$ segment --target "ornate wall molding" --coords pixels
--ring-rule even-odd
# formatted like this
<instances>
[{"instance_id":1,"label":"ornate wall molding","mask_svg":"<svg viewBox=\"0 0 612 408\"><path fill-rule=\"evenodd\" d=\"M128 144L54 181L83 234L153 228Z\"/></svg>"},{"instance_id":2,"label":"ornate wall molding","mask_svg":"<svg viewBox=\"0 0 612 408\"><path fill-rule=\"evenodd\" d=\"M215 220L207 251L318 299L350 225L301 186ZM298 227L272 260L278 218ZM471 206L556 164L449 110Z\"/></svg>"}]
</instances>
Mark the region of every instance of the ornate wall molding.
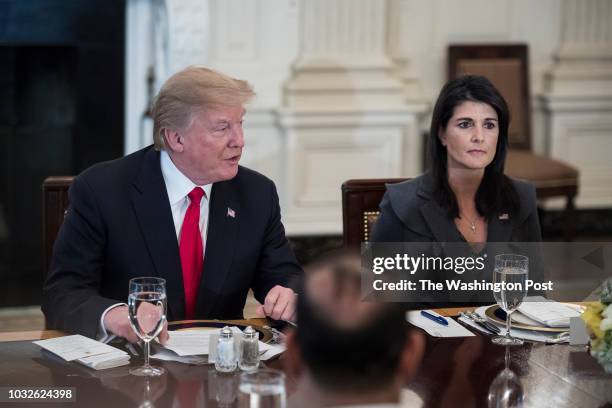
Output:
<instances>
[{"instance_id":1,"label":"ornate wall molding","mask_svg":"<svg viewBox=\"0 0 612 408\"><path fill-rule=\"evenodd\" d=\"M547 152L550 156L564 160L576 166L580 171L580 190L576 203L579 208L594 208L612 206L612 164L609 159L608 154L612 131L612 30L609 25L612 20L612 0L564 0L562 4L561 31L561 44L555 55L555 63L547 75L547 89L542 98L548 125ZM551 202L548 207L558 207L558 202Z\"/></svg>"},{"instance_id":2,"label":"ornate wall molding","mask_svg":"<svg viewBox=\"0 0 612 408\"><path fill-rule=\"evenodd\" d=\"M426 105L416 92L408 92L406 77L400 76L401 68L389 53L389 19L391 14L388 0L307 0L300 2L300 52L284 91L285 107L278 113L284 140L283 155L286 159L284 183L284 214L287 231L291 234L342 233L342 223L340 186L347 179L410 176L421 173L421 140L418 123L419 116L425 111Z\"/></svg>"}]
</instances>

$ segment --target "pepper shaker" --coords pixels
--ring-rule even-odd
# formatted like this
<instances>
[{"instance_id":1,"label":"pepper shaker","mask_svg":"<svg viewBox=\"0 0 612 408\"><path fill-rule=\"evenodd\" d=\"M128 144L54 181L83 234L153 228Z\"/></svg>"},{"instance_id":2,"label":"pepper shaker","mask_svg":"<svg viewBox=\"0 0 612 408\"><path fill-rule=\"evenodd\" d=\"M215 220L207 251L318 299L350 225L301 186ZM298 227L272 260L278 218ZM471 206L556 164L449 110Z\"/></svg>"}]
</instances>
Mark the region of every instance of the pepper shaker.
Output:
<instances>
[{"instance_id":1,"label":"pepper shaker","mask_svg":"<svg viewBox=\"0 0 612 408\"><path fill-rule=\"evenodd\" d=\"M241 350L239 364L240 369L248 372L257 370L259 363L259 340L257 331L250 326L249 326L244 330L241 345Z\"/></svg>"}]
</instances>

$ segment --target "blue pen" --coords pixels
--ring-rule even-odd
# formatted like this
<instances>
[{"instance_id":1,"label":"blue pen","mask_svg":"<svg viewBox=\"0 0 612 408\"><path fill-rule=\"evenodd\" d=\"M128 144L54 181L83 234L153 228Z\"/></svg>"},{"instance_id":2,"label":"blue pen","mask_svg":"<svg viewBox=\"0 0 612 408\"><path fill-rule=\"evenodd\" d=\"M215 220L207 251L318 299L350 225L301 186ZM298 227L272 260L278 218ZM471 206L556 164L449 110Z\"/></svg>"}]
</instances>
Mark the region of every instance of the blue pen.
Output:
<instances>
[{"instance_id":1,"label":"blue pen","mask_svg":"<svg viewBox=\"0 0 612 408\"><path fill-rule=\"evenodd\" d=\"M438 316L436 316L428 312L423 310L422 312L421 310L421 315L429 319L434 321L439 324L446 326L448 326L448 322L447 321L444 317Z\"/></svg>"}]
</instances>

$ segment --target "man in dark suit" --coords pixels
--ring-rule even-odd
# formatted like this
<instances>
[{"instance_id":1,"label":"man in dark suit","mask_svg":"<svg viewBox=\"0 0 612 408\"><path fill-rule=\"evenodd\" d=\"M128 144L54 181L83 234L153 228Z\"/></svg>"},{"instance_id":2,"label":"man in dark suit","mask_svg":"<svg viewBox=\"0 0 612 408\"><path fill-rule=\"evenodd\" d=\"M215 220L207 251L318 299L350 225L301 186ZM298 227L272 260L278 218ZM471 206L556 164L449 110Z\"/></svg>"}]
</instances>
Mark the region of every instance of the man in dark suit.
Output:
<instances>
[{"instance_id":1,"label":"man in dark suit","mask_svg":"<svg viewBox=\"0 0 612 408\"><path fill-rule=\"evenodd\" d=\"M129 324L126 304L129 279L141 276L156 276L166 279L169 320L213 318L224 319L241 318L248 290L252 287L255 297L263 304L258 313L277 319L290 320L294 318L297 295L290 287L302 272L287 241L281 219L277 193L273 182L260 174L238 165L244 144L242 125L245 104L254 94L249 84L205 68L190 67L170 77L157 95L152 109L155 145L116 160L95 165L76 177L70 189L70 208L56 240L51 268L44 289L43 311L49 327L99 338L111 333L133 341L137 339ZM168 336L164 329L161 336L162 342Z\"/></svg>"}]
</instances>

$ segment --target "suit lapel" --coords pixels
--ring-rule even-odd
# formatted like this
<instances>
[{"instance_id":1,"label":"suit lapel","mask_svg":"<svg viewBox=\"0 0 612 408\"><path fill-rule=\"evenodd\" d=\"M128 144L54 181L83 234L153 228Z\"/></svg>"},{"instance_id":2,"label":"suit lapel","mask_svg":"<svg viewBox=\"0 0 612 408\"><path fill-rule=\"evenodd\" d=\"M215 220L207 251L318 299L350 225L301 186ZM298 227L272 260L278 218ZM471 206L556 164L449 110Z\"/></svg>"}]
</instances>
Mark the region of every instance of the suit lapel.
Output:
<instances>
[{"instance_id":1,"label":"suit lapel","mask_svg":"<svg viewBox=\"0 0 612 408\"><path fill-rule=\"evenodd\" d=\"M182 274L176 234L167 192L161 171L159 153L151 148L146 154L138 177L135 181L130 193L137 219L158 276L165 278L169 312L172 319L182 318L184 314L184 294Z\"/></svg>"},{"instance_id":2,"label":"suit lapel","mask_svg":"<svg viewBox=\"0 0 612 408\"><path fill-rule=\"evenodd\" d=\"M457 242L460 238L457 228L452 219L448 216L446 212L432 197L433 185L433 181L431 174L427 173L422 179L417 189L417 194L426 201L421 205L420 210L422 216L432 233L437 242Z\"/></svg>"},{"instance_id":3,"label":"suit lapel","mask_svg":"<svg viewBox=\"0 0 612 408\"><path fill-rule=\"evenodd\" d=\"M433 186L433 180L428 173L422 180L416 193L427 201L420 207L421 214L438 242L455 242L463 240L454 222L439 205L434 201L432 196ZM489 220L487 230L487 242L508 242L512 236L513 224L507 213L502 212Z\"/></svg>"},{"instance_id":4,"label":"suit lapel","mask_svg":"<svg viewBox=\"0 0 612 408\"><path fill-rule=\"evenodd\" d=\"M450 219L446 213L437 203L432 200L429 200L420 207L420 211L425 221L435 238L436 242L455 242L459 239L457 229L452 219Z\"/></svg>"},{"instance_id":5,"label":"suit lapel","mask_svg":"<svg viewBox=\"0 0 612 408\"><path fill-rule=\"evenodd\" d=\"M421 206L420 210L422 215L433 234L437 242L454 242L460 239L459 233L455 224L446 214L443 209L432 200L430 200ZM487 242L508 242L511 238L513 229L511 219L502 219L498 216L494 216L488 223L487 236Z\"/></svg>"},{"instance_id":6,"label":"suit lapel","mask_svg":"<svg viewBox=\"0 0 612 408\"><path fill-rule=\"evenodd\" d=\"M213 292L220 293L230 270L236 246L236 238L240 216L240 203L230 181L214 183L211 193L207 239L204 260L203 272L198 293L197 309L198 315L209 315L214 309L214 300L203 299L204 294Z\"/></svg>"}]
</instances>

